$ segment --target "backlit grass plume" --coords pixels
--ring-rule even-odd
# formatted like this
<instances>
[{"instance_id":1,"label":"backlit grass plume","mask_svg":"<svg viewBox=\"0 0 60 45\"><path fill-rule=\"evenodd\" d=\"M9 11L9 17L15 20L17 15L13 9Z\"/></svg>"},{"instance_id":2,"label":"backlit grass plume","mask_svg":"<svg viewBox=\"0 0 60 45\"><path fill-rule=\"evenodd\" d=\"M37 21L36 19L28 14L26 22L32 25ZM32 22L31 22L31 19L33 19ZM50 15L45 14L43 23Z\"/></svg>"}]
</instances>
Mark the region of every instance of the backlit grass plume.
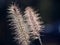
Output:
<instances>
[{"instance_id":1,"label":"backlit grass plume","mask_svg":"<svg viewBox=\"0 0 60 45\"><path fill-rule=\"evenodd\" d=\"M25 16L24 14L25 20L29 28L29 31L30 39L36 40L34 39L39 39L41 44L42 45L42 43L40 37L40 32L42 31L43 25L42 24L43 22L38 19L41 18L37 16L40 14L36 13L36 11L34 11L31 7L27 7L25 10Z\"/></svg>"},{"instance_id":2,"label":"backlit grass plume","mask_svg":"<svg viewBox=\"0 0 60 45\"><path fill-rule=\"evenodd\" d=\"M32 40L39 39L39 40L41 44L42 45L42 43L40 37L40 32L41 32L43 27L42 22L43 24L42 20L41 22L39 18L41 18L37 16L39 16L38 12L37 14L36 11L34 11L31 7L27 7L24 12L26 14L22 15L21 12L21 11L15 4L11 4L11 7L10 5L8 11L9 9L9 14L11 15L8 15L9 20L7 20L11 22L10 23L9 25L11 26L10 30L11 28L14 32L14 36L15 34L14 38L17 42L19 45L29 45Z\"/></svg>"},{"instance_id":3,"label":"backlit grass plume","mask_svg":"<svg viewBox=\"0 0 60 45\"><path fill-rule=\"evenodd\" d=\"M8 25L10 25L12 30L14 30L15 34L14 32L15 36L14 39L16 40L19 45L29 45L29 37L26 26L23 19L22 15L19 8L14 4L11 4L11 7L10 5L8 11L9 9L9 14L11 15L8 15L8 18L10 18L8 21L12 22Z\"/></svg>"}]
</instances>

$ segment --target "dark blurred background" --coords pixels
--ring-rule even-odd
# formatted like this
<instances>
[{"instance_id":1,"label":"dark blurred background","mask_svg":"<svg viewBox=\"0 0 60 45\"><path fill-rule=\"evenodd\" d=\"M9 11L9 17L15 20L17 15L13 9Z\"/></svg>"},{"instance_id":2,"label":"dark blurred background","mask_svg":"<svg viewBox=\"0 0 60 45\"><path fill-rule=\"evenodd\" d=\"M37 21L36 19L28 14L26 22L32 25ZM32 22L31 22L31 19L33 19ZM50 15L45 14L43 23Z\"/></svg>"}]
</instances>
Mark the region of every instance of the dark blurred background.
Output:
<instances>
[{"instance_id":1,"label":"dark blurred background","mask_svg":"<svg viewBox=\"0 0 60 45\"><path fill-rule=\"evenodd\" d=\"M39 11L41 18L42 16L42 19L44 22L45 29L44 30L41 34L42 34L41 38L43 43L43 45L60 45L60 1L58 0L0 0L0 45L17 45L16 42L12 41L13 40L12 36L13 37L11 34L12 31L7 28L9 28L6 17L7 17L7 9L9 4L13 1L17 3L21 9L22 10L26 9L25 8L25 7L30 6L31 6L37 10L38 8L38 13ZM36 40L32 42L34 43L31 45L40 45L38 40Z\"/></svg>"}]
</instances>

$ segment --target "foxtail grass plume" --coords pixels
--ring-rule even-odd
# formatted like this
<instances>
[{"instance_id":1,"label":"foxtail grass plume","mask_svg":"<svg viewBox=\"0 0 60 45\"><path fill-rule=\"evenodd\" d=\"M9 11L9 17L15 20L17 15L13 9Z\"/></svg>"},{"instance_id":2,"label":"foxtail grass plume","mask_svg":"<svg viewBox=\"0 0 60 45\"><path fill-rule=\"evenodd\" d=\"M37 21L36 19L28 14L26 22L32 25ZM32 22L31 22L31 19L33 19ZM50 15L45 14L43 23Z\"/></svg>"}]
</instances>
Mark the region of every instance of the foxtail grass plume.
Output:
<instances>
[{"instance_id":1,"label":"foxtail grass plume","mask_svg":"<svg viewBox=\"0 0 60 45\"><path fill-rule=\"evenodd\" d=\"M14 29L15 34L14 32L15 37L14 38L17 42L19 45L29 45L29 36L27 30L26 32L27 29L25 23L24 25L24 21L21 13L19 8L14 4L11 4L11 7L10 5L8 11L9 9L9 14L11 15L7 15L9 16L7 17L11 19L7 20L12 22L9 24L11 27L10 29L14 30L12 29Z\"/></svg>"},{"instance_id":2,"label":"foxtail grass plume","mask_svg":"<svg viewBox=\"0 0 60 45\"><path fill-rule=\"evenodd\" d=\"M42 43L40 37L40 33L42 30L43 25L42 24L43 22L38 19L42 18L37 16L39 16L38 12L37 14L36 11L34 11L31 7L27 7L25 10L25 16L24 14L25 20L29 28L29 34L31 39L36 40L34 39L39 39L41 44L42 45Z\"/></svg>"}]
</instances>

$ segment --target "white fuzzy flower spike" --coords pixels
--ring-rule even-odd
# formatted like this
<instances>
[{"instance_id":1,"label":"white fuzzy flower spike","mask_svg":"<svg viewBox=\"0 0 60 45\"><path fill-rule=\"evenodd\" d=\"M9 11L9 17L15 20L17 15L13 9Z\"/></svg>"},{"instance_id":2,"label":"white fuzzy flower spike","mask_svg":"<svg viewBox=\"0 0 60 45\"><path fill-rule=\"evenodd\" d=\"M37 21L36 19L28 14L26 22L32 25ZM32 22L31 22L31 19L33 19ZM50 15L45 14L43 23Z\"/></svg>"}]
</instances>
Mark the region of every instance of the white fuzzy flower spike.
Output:
<instances>
[{"instance_id":1,"label":"white fuzzy flower spike","mask_svg":"<svg viewBox=\"0 0 60 45\"><path fill-rule=\"evenodd\" d=\"M39 19L40 18L36 16L40 15L34 11L31 7L27 7L25 10L25 15L24 16L26 19L25 20L29 28L29 32L31 37L29 38L35 39L39 39L41 42L40 37L40 33L42 30L42 25L40 25L44 22L38 21ZM42 44L41 43L41 45L42 45Z\"/></svg>"},{"instance_id":2,"label":"white fuzzy flower spike","mask_svg":"<svg viewBox=\"0 0 60 45\"><path fill-rule=\"evenodd\" d=\"M15 34L14 32L15 36L14 39L16 40L19 45L29 45L29 36L27 30L26 32L27 29L25 24L24 23L22 15L20 11L19 12L20 8L19 10L15 4L11 4L11 5L8 10L11 10L9 11L10 15L8 15L8 18L11 18L8 20L12 22L8 25L12 26L11 29L13 30L14 28L14 30Z\"/></svg>"}]
</instances>

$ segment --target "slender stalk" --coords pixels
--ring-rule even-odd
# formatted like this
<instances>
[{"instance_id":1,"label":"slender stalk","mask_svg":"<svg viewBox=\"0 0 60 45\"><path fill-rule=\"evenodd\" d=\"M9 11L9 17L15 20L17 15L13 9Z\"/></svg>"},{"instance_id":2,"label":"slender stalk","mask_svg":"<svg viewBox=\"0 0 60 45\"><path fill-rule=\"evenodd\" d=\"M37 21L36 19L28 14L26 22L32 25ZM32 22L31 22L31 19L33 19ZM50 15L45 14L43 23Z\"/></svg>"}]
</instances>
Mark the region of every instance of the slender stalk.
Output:
<instances>
[{"instance_id":1,"label":"slender stalk","mask_svg":"<svg viewBox=\"0 0 60 45\"><path fill-rule=\"evenodd\" d=\"M39 38L40 45L42 45L42 41L40 35Z\"/></svg>"}]
</instances>

